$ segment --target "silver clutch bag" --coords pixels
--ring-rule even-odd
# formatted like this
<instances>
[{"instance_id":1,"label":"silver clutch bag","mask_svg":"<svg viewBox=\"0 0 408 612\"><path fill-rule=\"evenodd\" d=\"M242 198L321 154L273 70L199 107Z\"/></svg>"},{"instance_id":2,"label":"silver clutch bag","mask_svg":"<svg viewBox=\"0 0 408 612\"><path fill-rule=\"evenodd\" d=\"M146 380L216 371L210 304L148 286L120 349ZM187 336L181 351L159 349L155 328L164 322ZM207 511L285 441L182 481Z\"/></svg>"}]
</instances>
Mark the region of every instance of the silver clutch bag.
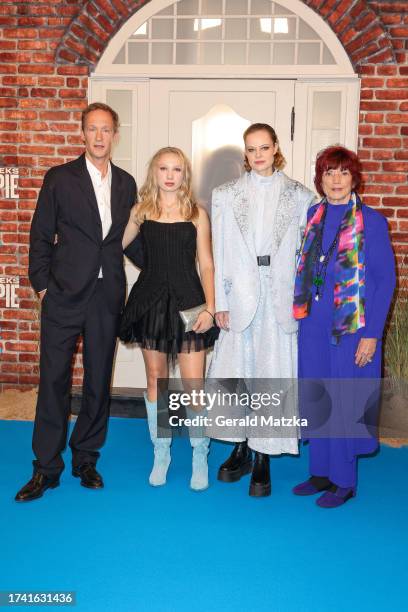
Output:
<instances>
[{"instance_id":1,"label":"silver clutch bag","mask_svg":"<svg viewBox=\"0 0 408 612\"><path fill-rule=\"evenodd\" d=\"M186 310L179 311L180 316L185 326L185 332L191 331L197 320L200 313L206 309L206 305L205 303Z\"/></svg>"}]
</instances>

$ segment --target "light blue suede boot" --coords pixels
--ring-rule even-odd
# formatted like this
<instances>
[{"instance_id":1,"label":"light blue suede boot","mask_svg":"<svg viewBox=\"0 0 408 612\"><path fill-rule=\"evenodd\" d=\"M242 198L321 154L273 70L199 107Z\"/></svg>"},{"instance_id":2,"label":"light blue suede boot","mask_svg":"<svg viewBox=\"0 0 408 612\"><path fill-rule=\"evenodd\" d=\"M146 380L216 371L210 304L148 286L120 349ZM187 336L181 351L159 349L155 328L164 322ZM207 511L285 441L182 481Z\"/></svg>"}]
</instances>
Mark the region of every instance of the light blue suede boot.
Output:
<instances>
[{"instance_id":1,"label":"light blue suede boot","mask_svg":"<svg viewBox=\"0 0 408 612\"><path fill-rule=\"evenodd\" d=\"M150 402L147 397L147 393L144 393L148 424L151 439L154 446L154 463L152 471L149 477L149 483L153 486L160 486L166 484L166 477L169 465L171 460L170 453L171 438L157 438L157 402Z\"/></svg>"},{"instance_id":2,"label":"light blue suede boot","mask_svg":"<svg viewBox=\"0 0 408 612\"><path fill-rule=\"evenodd\" d=\"M194 437L190 437L190 442L193 449L192 464L192 475L190 483L190 488L195 491L202 491L208 488L209 484L208 477L208 468L207 457L209 450L209 445L210 439L207 437L196 438Z\"/></svg>"}]
</instances>

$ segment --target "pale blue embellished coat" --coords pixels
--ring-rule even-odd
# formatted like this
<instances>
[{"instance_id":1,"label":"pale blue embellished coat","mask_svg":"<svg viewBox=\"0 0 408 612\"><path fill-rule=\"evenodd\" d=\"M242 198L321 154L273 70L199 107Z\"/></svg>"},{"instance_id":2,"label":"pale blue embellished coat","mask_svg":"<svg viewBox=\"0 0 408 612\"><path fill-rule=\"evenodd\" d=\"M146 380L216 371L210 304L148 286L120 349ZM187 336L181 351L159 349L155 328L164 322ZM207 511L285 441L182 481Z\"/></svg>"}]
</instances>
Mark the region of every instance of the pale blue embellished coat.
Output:
<instances>
[{"instance_id":1,"label":"pale blue embellished coat","mask_svg":"<svg viewBox=\"0 0 408 612\"><path fill-rule=\"evenodd\" d=\"M212 226L215 275L216 311L230 311L230 329L235 332L241 332L249 326L255 315L260 295L260 278L252 232L250 231L249 214L250 201L249 176L246 172L237 180L225 184L213 190L212 205ZM300 245L301 236L306 224L307 210L314 201L316 195L303 185L280 172L282 184L281 192L276 212L272 248L270 253L271 261L271 283L272 301L276 321L286 333L291 334L297 331L297 323L292 316L292 308L295 272L295 254Z\"/></svg>"}]
</instances>

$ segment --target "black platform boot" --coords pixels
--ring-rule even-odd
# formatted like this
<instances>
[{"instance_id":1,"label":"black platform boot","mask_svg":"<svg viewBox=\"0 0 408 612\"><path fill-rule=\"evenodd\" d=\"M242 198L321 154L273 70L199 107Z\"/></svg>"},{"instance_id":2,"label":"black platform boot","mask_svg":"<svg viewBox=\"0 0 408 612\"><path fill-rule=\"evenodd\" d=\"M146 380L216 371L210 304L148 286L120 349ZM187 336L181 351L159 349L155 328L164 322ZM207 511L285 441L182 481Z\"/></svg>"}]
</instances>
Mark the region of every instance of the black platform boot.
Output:
<instances>
[{"instance_id":1,"label":"black platform boot","mask_svg":"<svg viewBox=\"0 0 408 612\"><path fill-rule=\"evenodd\" d=\"M236 482L243 476L250 473L252 469L252 453L247 444L247 441L235 443L234 448L230 456L220 467L218 473L218 480L225 482Z\"/></svg>"},{"instance_id":2,"label":"black platform boot","mask_svg":"<svg viewBox=\"0 0 408 612\"><path fill-rule=\"evenodd\" d=\"M255 458L249 490L249 496L260 497L269 496L271 493L270 466L270 458L268 454L255 452Z\"/></svg>"}]
</instances>

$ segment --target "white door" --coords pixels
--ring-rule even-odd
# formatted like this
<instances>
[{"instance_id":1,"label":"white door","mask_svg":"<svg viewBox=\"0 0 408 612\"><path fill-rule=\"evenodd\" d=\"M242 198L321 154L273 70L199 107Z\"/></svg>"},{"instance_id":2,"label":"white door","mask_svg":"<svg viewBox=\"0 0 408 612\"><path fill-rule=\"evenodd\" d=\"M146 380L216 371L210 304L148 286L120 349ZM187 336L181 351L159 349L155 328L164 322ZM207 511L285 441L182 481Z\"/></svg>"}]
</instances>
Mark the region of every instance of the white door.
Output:
<instances>
[{"instance_id":1,"label":"white door","mask_svg":"<svg viewBox=\"0 0 408 612\"><path fill-rule=\"evenodd\" d=\"M262 80L212 80L192 79L186 80L174 79L172 80L152 80L150 86L151 107L150 112L150 148L152 153L161 147L171 145L180 147L191 158L194 173L196 194L202 203L208 203L213 188L229 180L237 178L242 173L243 151L242 133L251 123L258 122L267 123L275 127L279 138L282 150L287 160L286 172L292 173L291 119L294 102L295 81L287 80L266 81Z\"/></svg>"}]
</instances>

